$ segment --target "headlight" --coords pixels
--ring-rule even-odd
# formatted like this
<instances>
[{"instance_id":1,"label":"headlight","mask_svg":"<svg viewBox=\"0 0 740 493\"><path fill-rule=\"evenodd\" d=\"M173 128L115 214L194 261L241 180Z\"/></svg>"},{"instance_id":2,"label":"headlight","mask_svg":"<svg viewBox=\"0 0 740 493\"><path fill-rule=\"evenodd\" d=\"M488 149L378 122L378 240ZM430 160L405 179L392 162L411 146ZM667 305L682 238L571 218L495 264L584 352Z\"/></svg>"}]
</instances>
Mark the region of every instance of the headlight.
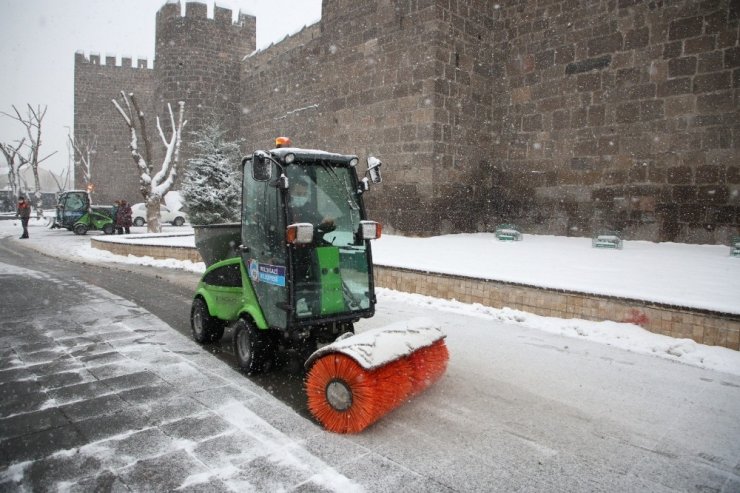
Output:
<instances>
[{"instance_id":1,"label":"headlight","mask_svg":"<svg viewBox=\"0 0 740 493\"><path fill-rule=\"evenodd\" d=\"M374 221L366 221L362 220L364 221L360 221L360 229L361 239L364 240L377 239L381 237L382 231L382 225Z\"/></svg>"},{"instance_id":2,"label":"headlight","mask_svg":"<svg viewBox=\"0 0 740 493\"><path fill-rule=\"evenodd\" d=\"M284 162L287 164L291 164L295 159L295 154L291 153L287 154L286 154L284 158Z\"/></svg>"},{"instance_id":3,"label":"headlight","mask_svg":"<svg viewBox=\"0 0 740 493\"><path fill-rule=\"evenodd\" d=\"M308 244L312 242L314 234L313 225L309 223L295 223L288 226L286 232L286 241L290 244Z\"/></svg>"}]
</instances>

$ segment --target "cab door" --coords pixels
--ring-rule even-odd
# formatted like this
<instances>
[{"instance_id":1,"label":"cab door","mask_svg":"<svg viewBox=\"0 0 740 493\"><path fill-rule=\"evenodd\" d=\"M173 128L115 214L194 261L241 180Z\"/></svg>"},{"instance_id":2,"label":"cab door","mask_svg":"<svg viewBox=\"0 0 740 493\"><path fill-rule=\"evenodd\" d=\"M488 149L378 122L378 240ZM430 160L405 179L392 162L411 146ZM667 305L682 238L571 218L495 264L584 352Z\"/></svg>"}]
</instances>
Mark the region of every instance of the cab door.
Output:
<instances>
[{"instance_id":1,"label":"cab door","mask_svg":"<svg viewBox=\"0 0 740 493\"><path fill-rule=\"evenodd\" d=\"M252 178L251 163L246 163L244 171L242 229L242 259L261 309L268 325L275 328L286 329L288 322L288 288L287 255L285 236L286 223L282 190L275 186L274 180L268 181L256 181ZM273 176L279 176L279 171L273 163Z\"/></svg>"},{"instance_id":2,"label":"cab door","mask_svg":"<svg viewBox=\"0 0 740 493\"><path fill-rule=\"evenodd\" d=\"M63 197L61 205L62 217L61 222L64 227L71 228L83 215L87 213L89 205L88 197L86 192L69 192Z\"/></svg>"}]
</instances>

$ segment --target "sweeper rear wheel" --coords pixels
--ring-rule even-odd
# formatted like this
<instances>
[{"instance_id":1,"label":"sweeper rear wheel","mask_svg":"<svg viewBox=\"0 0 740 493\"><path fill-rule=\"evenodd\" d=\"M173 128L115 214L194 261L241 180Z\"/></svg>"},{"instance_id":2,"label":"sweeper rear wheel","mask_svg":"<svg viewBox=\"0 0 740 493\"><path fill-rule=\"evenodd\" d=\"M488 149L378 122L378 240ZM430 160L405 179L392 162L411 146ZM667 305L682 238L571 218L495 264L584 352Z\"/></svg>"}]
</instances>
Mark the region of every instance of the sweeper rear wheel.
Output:
<instances>
[{"instance_id":1,"label":"sweeper rear wheel","mask_svg":"<svg viewBox=\"0 0 740 493\"><path fill-rule=\"evenodd\" d=\"M239 368L247 374L253 374L262 372L265 368L268 361L268 352L269 346L268 335L258 329L251 321L244 319L240 319L234 325L233 343L234 351Z\"/></svg>"}]
</instances>

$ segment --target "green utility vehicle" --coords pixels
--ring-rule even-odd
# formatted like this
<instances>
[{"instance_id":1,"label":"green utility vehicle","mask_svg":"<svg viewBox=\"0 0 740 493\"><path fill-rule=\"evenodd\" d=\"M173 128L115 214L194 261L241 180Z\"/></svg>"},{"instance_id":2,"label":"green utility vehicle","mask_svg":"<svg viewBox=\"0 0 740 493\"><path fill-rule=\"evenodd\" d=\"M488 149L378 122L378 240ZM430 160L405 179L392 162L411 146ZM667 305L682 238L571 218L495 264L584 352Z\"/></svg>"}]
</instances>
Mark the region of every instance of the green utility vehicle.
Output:
<instances>
[{"instance_id":1,"label":"green utility vehicle","mask_svg":"<svg viewBox=\"0 0 740 493\"><path fill-rule=\"evenodd\" d=\"M227 324L232 324L234 349L239 367L248 374L268 368L278 353L287 350L296 352L303 362L322 343L333 341L345 333L353 333L355 321L374 315L375 301L370 241L381 236L381 224L367 220L362 196L370 187L370 183L380 183L380 160L370 157L366 177L359 180L356 171L358 157L296 148L277 148L270 151L258 151L243 160L242 223L194 227L196 245L208 267L197 288L191 310L191 326L194 339L202 344L222 339Z\"/></svg>"},{"instance_id":2,"label":"green utility vehicle","mask_svg":"<svg viewBox=\"0 0 740 493\"><path fill-rule=\"evenodd\" d=\"M113 234L115 230L111 206L92 206L89 194L86 190L72 190L60 193L58 197L55 220L50 228L64 228L74 232L79 235L84 235L89 230L100 230L107 234Z\"/></svg>"}]
</instances>

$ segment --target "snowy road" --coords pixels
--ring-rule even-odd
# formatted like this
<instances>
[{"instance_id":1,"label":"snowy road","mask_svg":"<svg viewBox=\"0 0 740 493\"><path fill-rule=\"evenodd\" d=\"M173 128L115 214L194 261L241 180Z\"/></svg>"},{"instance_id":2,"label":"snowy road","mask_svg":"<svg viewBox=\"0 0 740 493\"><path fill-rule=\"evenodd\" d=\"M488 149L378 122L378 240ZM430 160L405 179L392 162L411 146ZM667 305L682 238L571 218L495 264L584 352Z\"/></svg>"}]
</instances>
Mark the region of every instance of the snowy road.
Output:
<instances>
[{"instance_id":1,"label":"snowy road","mask_svg":"<svg viewBox=\"0 0 740 493\"><path fill-rule=\"evenodd\" d=\"M409 303L408 295L388 293L380 299L383 309L369 325L378 325L400 317L431 316L446 330L451 357L448 372L441 382L355 440L371 449L381 450L391 460L460 491L511 490L538 491L740 491L740 378L574 339L454 313L447 313Z\"/></svg>"},{"instance_id":2,"label":"snowy road","mask_svg":"<svg viewBox=\"0 0 740 493\"><path fill-rule=\"evenodd\" d=\"M35 402L0 418L1 478L20 478L40 471L78 485L93 485L92 478L114 478L116 486L158 488L146 481L165 480L152 470L172 465L163 487L177 486L179 477L192 486L210 484L215 491L226 491L260 479L255 471L276 467L280 473L269 476L270 485L288 490L377 491L740 491L740 378L582 340L564 337L471 314L440 310L435 300L380 290L377 316L358 325L358 330L384 325L402 318L431 317L447 332L451 358L448 371L441 381L358 436L343 437L329 434L297 415L286 413L280 403L220 361L158 321L145 355L123 339L111 348L111 362L95 357L101 349L91 344L93 354L69 351L72 367L82 378L97 406L85 406L78 397L48 403L45 397L76 395L64 386L47 390L44 376L33 381ZM44 334L43 323L69 296L54 300L56 290L46 288L44 316L7 315L12 307L5 305L0 344L5 362L14 354L16 363L0 368L3 390L14 375L31 375L52 353L24 343L17 332L28 318L35 337ZM111 294L91 287L97 280L85 278L79 286L94 311L65 312L66 320L79 337L123 330L127 322L139 336L149 314L129 302L101 311ZM17 462L30 459L12 446L19 439L13 423L57 410L56 417L68 419L57 429L68 441L22 467ZM9 295L27 289L29 281L17 274L3 276L4 301L23 299ZM171 399L190 406L157 421L137 424L136 416L150 416L155 409L171 408ZM88 425L120 416L128 420L116 425L116 436L92 434ZM241 397L237 403L207 399L226 390ZM0 250L0 262L25 263L27 258ZM209 368L219 385L195 378L199 368ZM57 471L60 464L79 467L80 477ZM258 420L236 418L232 405ZM81 460L103 450L99 464ZM116 371L134 369L123 385ZM146 392L151 386L168 389L158 397ZM255 429L269 453L253 442ZM99 399L116 401L116 407L101 406ZM29 440L39 432L36 420L34 433L20 436ZM123 449L127 456L105 455ZM276 428L274 432L264 429L266 421ZM166 283L151 276L147 283ZM164 367L147 364L162 359ZM174 309L186 302L173 299ZM204 417L211 416L220 426L215 426ZM173 466L186 463L194 469Z\"/></svg>"}]
</instances>

